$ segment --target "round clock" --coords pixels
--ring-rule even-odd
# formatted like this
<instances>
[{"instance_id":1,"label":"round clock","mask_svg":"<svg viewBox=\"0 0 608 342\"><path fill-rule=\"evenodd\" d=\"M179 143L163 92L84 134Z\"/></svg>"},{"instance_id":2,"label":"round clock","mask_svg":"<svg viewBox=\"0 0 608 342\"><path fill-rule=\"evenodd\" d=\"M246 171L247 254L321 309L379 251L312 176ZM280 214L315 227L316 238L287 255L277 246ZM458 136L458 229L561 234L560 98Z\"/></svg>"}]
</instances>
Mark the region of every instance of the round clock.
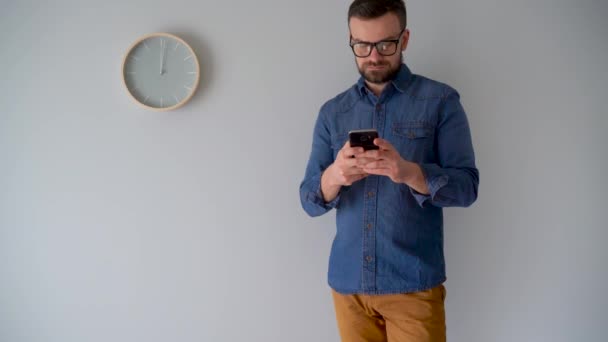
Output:
<instances>
[{"instance_id":1,"label":"round clock","mask_svg":"<svg viewBox=\"0 0 608 342\"><path fill-rule=\"evenodd\" d=\"M198 59L191 47L182 39L174 35L166 33L153 33L140 38L128 49L122 64L122 73L123 81L127 91L136 102L149 109L160 111L172 110L182 106L193 96L198 86L200 73Z\"/></svg>"}]
</instances>

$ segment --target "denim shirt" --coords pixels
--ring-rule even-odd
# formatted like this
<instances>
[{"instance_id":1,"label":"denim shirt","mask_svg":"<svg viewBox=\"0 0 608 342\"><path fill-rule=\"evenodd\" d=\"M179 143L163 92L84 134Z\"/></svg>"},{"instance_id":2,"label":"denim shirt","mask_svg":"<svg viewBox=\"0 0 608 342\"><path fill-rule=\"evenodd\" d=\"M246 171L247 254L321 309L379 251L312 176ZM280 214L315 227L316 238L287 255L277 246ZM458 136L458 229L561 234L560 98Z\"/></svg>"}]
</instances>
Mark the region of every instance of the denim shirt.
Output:
<instances>
[{"instance_id":1,"label":"denim shirt","mask_svg":"<svg viewBox=\"0 0 608 342\"><path fill-rule=\"evenodd\" d=\"M363 79L322 106L314 128L312 147L304 178L300 186L300 197L303 208L310 216L319 216L335 208L337 228L330 255L328 277L329 286L340 293L381 294L405 293L426 290L442 283L446 280L443 244L443 219L442 208L455 206L464 207L471 205L477 198L479 175L476 166L469 125L457 92L449 86L412 73L403 63L397 75L378 98L368 90ZM399 152L402 158L419 164L425 177L430 194L426 195L417 192L406 185L394 183L389 177L371 175L349 186L343 186L335 199L328 203L324 201L320 185L321 174L332 163L347 140L349 130L375 128L381 137L391 143Z\"/></svg>"}]
</instances>

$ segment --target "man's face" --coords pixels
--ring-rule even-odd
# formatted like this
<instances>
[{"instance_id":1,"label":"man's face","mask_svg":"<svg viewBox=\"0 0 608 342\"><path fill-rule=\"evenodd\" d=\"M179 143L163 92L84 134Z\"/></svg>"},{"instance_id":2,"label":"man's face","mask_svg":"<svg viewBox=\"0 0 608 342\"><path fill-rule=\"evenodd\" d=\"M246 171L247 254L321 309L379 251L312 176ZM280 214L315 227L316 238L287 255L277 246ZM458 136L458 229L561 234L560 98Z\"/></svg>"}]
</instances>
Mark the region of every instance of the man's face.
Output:
<instances>
[{"instance_id":1,"label":"man's face","mask_svg":"<svg viewBox=\"0 0 608 342\"><path fill-rule=\"evenodd\" d=\"M363 19L355 17L351 18L349 23L351 36L351 43L364 42L375 43L381 41L399 39L396 53L390 56L384 56L379 53L376 48L373 48L370 55L366 57L355 57L356 63L361 76L370 83L377 84L383 84L392 80L399 70L402 60L402 56L401 52L405 50L409 37L409 31L405 30L403 34L399 36L401 29L398 17L392 13L388 13L381 17L373 19Z\"/></svg>"}]
</instances>

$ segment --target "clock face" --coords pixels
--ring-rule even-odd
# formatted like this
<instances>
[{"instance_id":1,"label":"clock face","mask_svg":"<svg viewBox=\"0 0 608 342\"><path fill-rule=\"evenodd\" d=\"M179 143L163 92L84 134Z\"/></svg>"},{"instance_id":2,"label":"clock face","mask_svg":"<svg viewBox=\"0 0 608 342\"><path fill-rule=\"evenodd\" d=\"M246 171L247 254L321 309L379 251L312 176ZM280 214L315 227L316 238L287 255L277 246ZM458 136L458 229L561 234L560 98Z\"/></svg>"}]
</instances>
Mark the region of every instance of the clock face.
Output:
<instances>
[{"instance_id":1,"label":"clock face","mask_svg":"<svg viewBox=\"0 0 608 342\"><path fill-rule=\"evenodd\" d=\"M143 37L130 48L123 62L123 78L125 86L132 97L143 106L156 110L170 110L181 106L191 98L197 88L199 79L199 66L197 58L193 51L187 43L176 36L164 33L158 33Z\"/></svg>"}]
</instances>

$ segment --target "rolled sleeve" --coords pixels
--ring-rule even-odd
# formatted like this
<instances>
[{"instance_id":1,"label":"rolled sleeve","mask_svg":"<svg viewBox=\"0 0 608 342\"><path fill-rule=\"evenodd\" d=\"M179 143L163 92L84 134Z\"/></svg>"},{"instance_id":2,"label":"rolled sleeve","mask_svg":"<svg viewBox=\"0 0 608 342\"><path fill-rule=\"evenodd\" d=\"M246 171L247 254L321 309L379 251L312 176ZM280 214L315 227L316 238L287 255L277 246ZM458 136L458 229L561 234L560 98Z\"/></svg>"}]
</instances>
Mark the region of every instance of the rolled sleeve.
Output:
<instances>
[{"instance_id":1,"label":"rolled sleeve","mask_svg":"<svg viewBox=\"0 0 608 342\"><path fill-rule=\"evenodd\" d=\"M326 202L323 196L321 188L321 174L316 175L310 179L309 189L302 193L305 197L302 202L305 209L311 216L317 216L337 207L339 203L340 199L340 192L331 202Z\"/></svg>"},{"instance_id":2,"label":"rolled sleeve","mask_svg":"<svg viewBox=\"0 0 608 342\"><path fill-rule=\"evenodd\" d=\"M449 89L439 114L439 122L437 128L437 163L420 165L430 193L427 195L421 194L412 189L410 191L420 206L429 203L436 206L442 207L459 206L463 207L470 206L477 198L479 179L479 172L475 165L475 158L470 130L467 118L459 99L458 93L454 89Z\"/></svg>"},{"instance_id":3,"label":"rolled sleeve","mask_svg":"<svg viewBox=\"0 0 608 342\"><path fill-rule=\"evenodd\" d=\"M334 159L331 144L331 136L329 128L325 119L326 111L326 106L323 106L316 121L313 136L313 141L311 151L304 178L300 186L300 198L303 209L311 216L319 216L338 206L340 199L340 193L336 198L329 202L325 202L321 189L321 177L326 168L333 163Z\"/></svg>"},{"instance_id":4,"label":"rolled sleeve","mask_svg":"<svg viewBox=\"0 0 608 342\"><path fill-rule=\"evenodd\" d=\"M432 164L422 164L420 166L423 174L425 178L426 184L429 190L429 194L424 194L420 193L412 188L409 190L416 200L420 207L424 207L425 202L429 201L432 202L436 200L436 196L440 189L441 189L449 183L449 176L438 165Z\"/></svg>"}]
</instances>

